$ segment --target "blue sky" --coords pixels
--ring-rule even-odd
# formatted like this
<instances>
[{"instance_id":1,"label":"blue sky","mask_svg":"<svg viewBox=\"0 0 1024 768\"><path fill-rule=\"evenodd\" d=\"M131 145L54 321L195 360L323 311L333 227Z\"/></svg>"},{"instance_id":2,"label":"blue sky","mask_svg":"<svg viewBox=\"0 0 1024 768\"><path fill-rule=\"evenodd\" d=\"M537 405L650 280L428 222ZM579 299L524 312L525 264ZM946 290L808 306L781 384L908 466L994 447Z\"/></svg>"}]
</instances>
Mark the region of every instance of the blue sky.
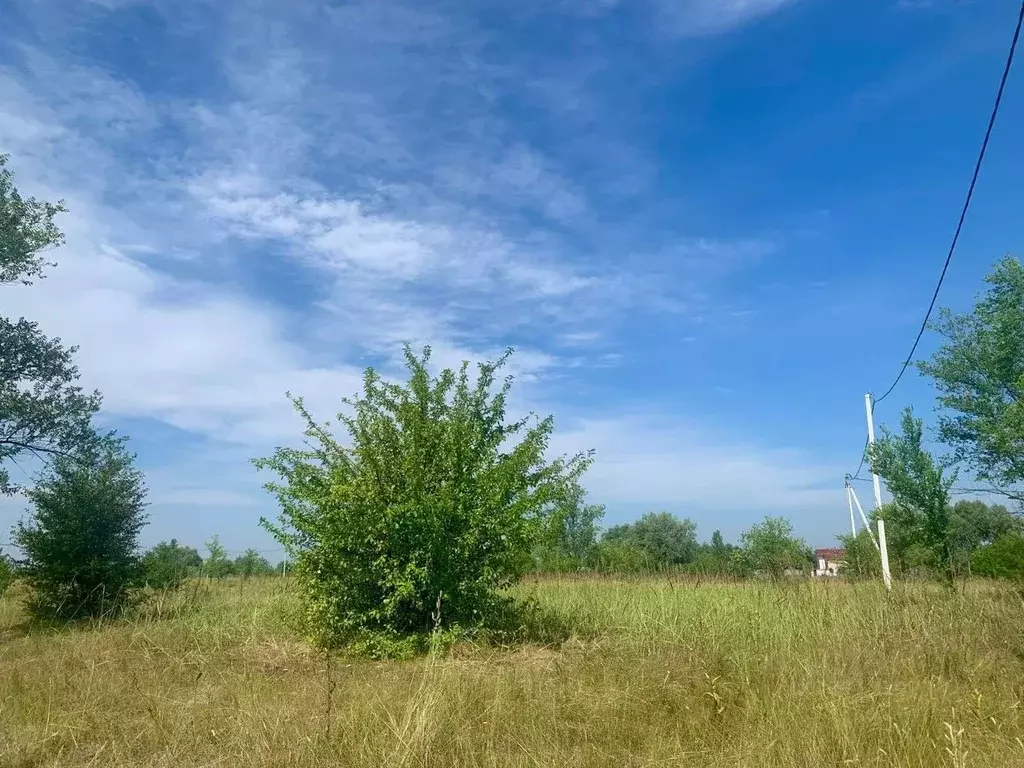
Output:
<instances>
[{"instance_id":1,"label":"blue sky","mask_svg":"<svg viewBox=\"0 0 1024 768\"><path fill-rule=\"evenodd\" d=\"M197 545L216 532L233 549L275 546L256 521L275 510L247 459L297 439L301 428L283 395L291 389L326 419L354 392L366 364L397 374L402 341L432 344L438 364L482 359L515 345L516 410L555 414L554 451L597 450L587 487L615 524L649 509L667 509L732 537L766 513L788 515L811 544L824 544L847 526L842 476L856 466L863 437L863 393L886 388L907 351L940 268L981 138L1015 19L1016 2L760 0L545 0L283 2L273 0L0 0L0 141L24 192L67 200L66 243L49 278L30 289L4 289L3 312L37 319L47 331L79 346L83 381L105 393L103 421L129 435L149 478L152 506L146 544L172 536ZM1021 249L1024 74L1015 72L942 303L964 309L996 258ZM894 423L903 404L931 413L929 386L912 374L878 410L879 421ZM0 506L4 529L24 508L16 498Z\"/></svg>"}]
</instances>

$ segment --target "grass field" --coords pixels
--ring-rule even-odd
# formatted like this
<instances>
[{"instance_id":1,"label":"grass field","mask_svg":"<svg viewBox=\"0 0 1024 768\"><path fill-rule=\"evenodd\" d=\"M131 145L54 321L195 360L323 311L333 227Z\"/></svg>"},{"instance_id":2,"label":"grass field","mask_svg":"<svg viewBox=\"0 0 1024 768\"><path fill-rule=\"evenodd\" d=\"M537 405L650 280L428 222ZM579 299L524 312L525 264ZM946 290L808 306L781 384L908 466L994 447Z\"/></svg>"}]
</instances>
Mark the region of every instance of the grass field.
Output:
<instances>
[{"instance_id":1,"label":"grass field","mask_svg":"<svg viewBox=\"0 0 1024 768\"><path fill-rule=\"evenodd\" d=\"M56 631L26 628L13 595L0 599L0 766L645 766L936 766L994 768L1024 765L1024 599L1012 589L978 582L959 595L931 585L899 585L890 597L873 585L806 583L782 585L683 583L664 580L539 580L521 586L577 630L559 646L528 645L513 649L457 647L444 655L403 662L327 660L291 632L287 618L294 602L283 579L194 586L168 601L152 604L138 621Z\"/></svg>"}]
</instances>

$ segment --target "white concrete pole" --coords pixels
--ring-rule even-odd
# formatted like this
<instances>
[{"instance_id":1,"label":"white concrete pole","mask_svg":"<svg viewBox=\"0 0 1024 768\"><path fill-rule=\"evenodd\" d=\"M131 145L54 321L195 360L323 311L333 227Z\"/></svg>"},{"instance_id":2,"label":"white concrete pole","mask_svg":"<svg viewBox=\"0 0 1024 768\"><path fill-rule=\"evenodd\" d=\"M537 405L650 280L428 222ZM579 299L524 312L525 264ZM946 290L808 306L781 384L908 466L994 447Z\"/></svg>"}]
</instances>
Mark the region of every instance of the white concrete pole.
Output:
<instances>
[{"instance_id":1,"label":"white concrete pole","mask_svg":"<svg viewBox=\"0 0 1024 768\"><path fill-rule=\"evenodd\" d=\"M887 552L887 546L885 532L884 520L879 516L877 524L878 532L878 545L880 554L883 578L886 589L891 589L891 577ZM866 393L865 398L865 403L868 433L869 448L874 446L875 440L873 417L873 406L871 393ZM876 511L880 510L882 504L880 486L880 479L872 466L873 487Z\"/></svg>"},{"instance_id":2,"label":"white concrete pole","mask_svg":"<svg viewBox=\"0 0 1024 768\"><path fill-rule=\"evenodd\" d=\"M845 487L850 516L851 530L852 537L856 537L857 533L856 529L853 505L850 486L848 480Z\"/></svg>"},{"instance_id":3,"label":"white concrete pole","mask_svg":"<svg viewBox=\"0 0 1024 768\"><path fill-rule=\"evenodd\" d=\"M891 590L891 576L887 552L886 538L884 520L879 517L878 524L878 528L880 552L882 569L883 582L887 590Z\"/></svg>"},{"instance_id":4,"label":"white concrete pole","mask_svg":"<svg viewBox=\"0 0 1024 768\"><path fill-rule=\"evenodd\" d=\"M865 395L865 403L869 446L875 445L875 436L873 418L873 411L872 398L870 393ZM872 470L874 495L876 510L882 506L879 476Z\"/></svg>"}]
</instances>

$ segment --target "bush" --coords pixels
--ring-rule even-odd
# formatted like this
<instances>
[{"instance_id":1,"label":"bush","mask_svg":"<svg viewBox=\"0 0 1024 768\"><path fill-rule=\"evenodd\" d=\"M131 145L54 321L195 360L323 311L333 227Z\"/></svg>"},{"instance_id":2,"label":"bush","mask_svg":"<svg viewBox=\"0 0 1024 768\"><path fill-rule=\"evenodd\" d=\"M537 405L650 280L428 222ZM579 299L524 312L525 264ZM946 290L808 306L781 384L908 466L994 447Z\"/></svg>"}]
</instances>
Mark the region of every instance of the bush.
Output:
<instances>
[{"instance_id":1,"label":"bush","mask_svg":"<svg viewBox=\"0 0 1024 768\"><path fill-rule=\"evenodd\" d=\"M263 576L271 574L274 570L272 565L254 549L247 549L243 554L236 558L233 564L233 572L246 578L254 576Z\"/></svg>"},{"instance_id":2,"label":"bush","mask_svg":"<svg viewBox=\"0 0 1024 768\"><path fill-rule=\"evenodd\" d=\"M9 556L0 553L0 596L2 596L7 589L13 582L16 576L16 571L14 563Z\"/></svg>"},{"instance_id":3,"label":"bush","mask_svg":"<svg viewBox=\"0 0 1024 768\"><path fill-rule=\"evenodd\" d=\"M840 568L840 574L847 577L864 578L873 578L881 576L881 560L879 551L871 534L868 530L862 528L855 534L846 534L837 536L845 551L844 558Z\"/></svg>"},{"instance_id":4,"label":"bush","mask_svg":"<svg viewBox=\"0 0 1024 768\"><path fill-rule=\"evenodd\" d=\"M792 524L785 518L767 516L762 523L755 525L741 534L742 552L742 559L747 569L755 574L760 573L774 579L780 579L788 569L809 570L813 563L813 554L802 539L794 537Z\"/></svg>"},{"instance_id":5,"label":"bush","mask_svg":"<svg viewBox=\"0 0 1024 768\"><path fill-rule=\"evenodd\" d=\"M1011 580L1024 580L1024 535L1017 533L1011 533L1000 537L990 544L975 551L972 560L972 567L975 574L995 578Z\"/></svg>"},{"instance_id":6,"label":"bush","mask_svg":"<svg viewBox=\"0 0 1024 768\"><path fill-rule=\"evenodd\" d=\"M653 561L647 553L629 541L602 539L596 547L592 559L593 566L598 572L611 574L618 573L639 573L652 571L657 567L657 563Z\"/></svg>"},{"instance_id":7,"label":"bush","mask_svg":"<svg viewBox=\"0 0 1024 768\"><path fill-rule=\"evenodd\" d=\"M168 542L161 542L146 553L143 558L146 585L159 589L178 589L189 576L198 572L203 563L202 559L196 549L179 545L175 538Z\"/></svg>"},{"instance_id":8,"label":"bush","mask_svg":"<svg viewBox=\"0 0 1024 768\"><path fill-rule=\"evenodd\" d=\"M695 560L699 547L696 537L696 524L688 519L680 519L667 512L654 513L649 511L633 523L612 527L605 534L602 540L610 542L617 541L628 545L643 553L646 560L656 567L687 564Z\"/></svg>"},{"instance_id":9,"label":"bush","mask_svg":"<svg viewBox=\"0 0 1024 768\"><path fill-rule=\"evenodd\" d=\"M228 558L227 551L220 542L219 536L214 535L205 545L208 552L208 556L203 564L202 573L206 576L219 579L231 575L235 572L235 563Z\"/></svg>"},{"instance_id":10,"label":"bush","mask_svg":"<svg viewBox=\"0 0 1024 768\"><path fill-rule=\"evenodd\" d=\"M26 493L34 509L31 523L19 522L14 531L14 542L25 554L24 578L32 590L27 607L34 617L47 619L66 619L101 616L116 611L129 603L135 589L143 584L143 569L138 553L138 534L144 524L145 490L142 473L134 467L134 456L126 452L123 439L112 436L97 437L72 456L57 455L36 486Z\"/></svg>"},{"instance_id":11,"label":"bush","mask_svg":"<svg viewBox=\"0 0 1024 768\"><path fill-rule=\"evenodd\" d=\"M404 386L384 381L372 368L365 372L362 396L345 401L352 413L338 417L350 435L351 447L345 447L324 427L315 422L298 399L292 400L305 421L310 450L279 449L273 457L256 461L257 466L275 471L284 481L266 485L283 506L279 524L263 523L294 558L310 633L317 642L327 645L356 641L369 633L385 636L422 636L434 629L479 626L503 610L502 589L515 582L530 567L532 551L542 542L555 507L590 462L584 455L547 461L544 456L553 426L550 416L531 425L532 417L506 423L506 400L512 381L511 377L494 393L495 376L509 356L480 366L473 384L465 362L458 373L448 370L433 378L428 371L429 347L420 358L405 348L409 380Z\"/></svg>"},{"instance_id":12,"label":"bush","mask_svg":"<svg viewBox=\"0 0 1024 768\"><path fill-rule=\"evenodd\" d=\"M534 552L534 570L542 572L575 572L585 569L593 558L598 539L598 523L604 514L604 505L586 504L586 493L577 483L569 483L565 489L564 498L554 503L546 534Z\"/></svg>"}]
</instances>

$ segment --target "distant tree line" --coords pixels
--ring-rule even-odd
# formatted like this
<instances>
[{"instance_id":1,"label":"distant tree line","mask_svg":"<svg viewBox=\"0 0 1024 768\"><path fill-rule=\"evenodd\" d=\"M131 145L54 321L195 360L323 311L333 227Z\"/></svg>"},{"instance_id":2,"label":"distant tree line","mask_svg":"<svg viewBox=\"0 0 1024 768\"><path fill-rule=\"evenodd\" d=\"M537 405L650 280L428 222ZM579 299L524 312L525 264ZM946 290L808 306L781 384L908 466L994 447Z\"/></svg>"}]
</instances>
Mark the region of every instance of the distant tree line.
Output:
<instances>
[{"instance_id":1,"label":"distant tree line","mask_svg":"<svg viewBox=\"0 0 1024 768\"><path fill-rule=\"evenodd\" d=\"M719 529L715 530L707 542L698 541L696 524L691 519L677 517L667 512L648 512L632 523L613 526L601 532L597 524L605 510L600 505L581 505L575 513L553 518L555 529L550 537L534 550L534 569L541 572L649 573L663 571L740 578L758 576L777 579L788 573L808 573L813 566L813 553L804 541L794 535L791 523L783 517L770 517L742 532L739 544L726 543Z\"/></svg>"},{"instance_id":2,"label":"distant tree line","mask_svg":"<svg viewBox=\"0 0 1024 768\"><path fill-rule=\"evenodd\" d=\"M161 589L172 589L180 587L187 579L204 577L215 579L236 576L245 578L287 573L287 563L272 564L255 549L248 549L233 559L229 557L218 537L214 536L206 545L208 556L204 559L195 548L181 545L174 539L161 542L144 554L142 558L145 584L150 587Z\"/></svg>"},{"instance_id":3,"label":"distant tree line","mask_svg":"<svg viewBox=\"0 0 1024 768\"><path fill-rule=\"evenodd\" d=\"M780 578L786 574L807 573L814 567L813 550L801 539L794 535L791 523L784 517L768 517L741 533L738 545L725 542L720 531L714 530L709 541L699 542L695 522L663 512L648 512L633 522L600 530L598 523L605 509L587 504L585 516L577 512L553 521L574 523L557 530L534 550L533 568L539 572L649 573L662 571L740 578L757 576ZM939 496L940 513L929 517L921 507L908 503L899 482L894 479L896 501L871 514L872 529L879 516L887 520L888 553L893 574L898 577L940 577L950 580L979 576L1003 579L1024 579L1024 518L1000 504L990 504L977 500L960 500L950 505L948 497ZM847 552L839 572L848 577L878 577L882 573L879 553L873 534L863 529L855 535L847 534L837 536ZM574 524L585 517L584 526Z\"/></svg>"}]
</instances>

